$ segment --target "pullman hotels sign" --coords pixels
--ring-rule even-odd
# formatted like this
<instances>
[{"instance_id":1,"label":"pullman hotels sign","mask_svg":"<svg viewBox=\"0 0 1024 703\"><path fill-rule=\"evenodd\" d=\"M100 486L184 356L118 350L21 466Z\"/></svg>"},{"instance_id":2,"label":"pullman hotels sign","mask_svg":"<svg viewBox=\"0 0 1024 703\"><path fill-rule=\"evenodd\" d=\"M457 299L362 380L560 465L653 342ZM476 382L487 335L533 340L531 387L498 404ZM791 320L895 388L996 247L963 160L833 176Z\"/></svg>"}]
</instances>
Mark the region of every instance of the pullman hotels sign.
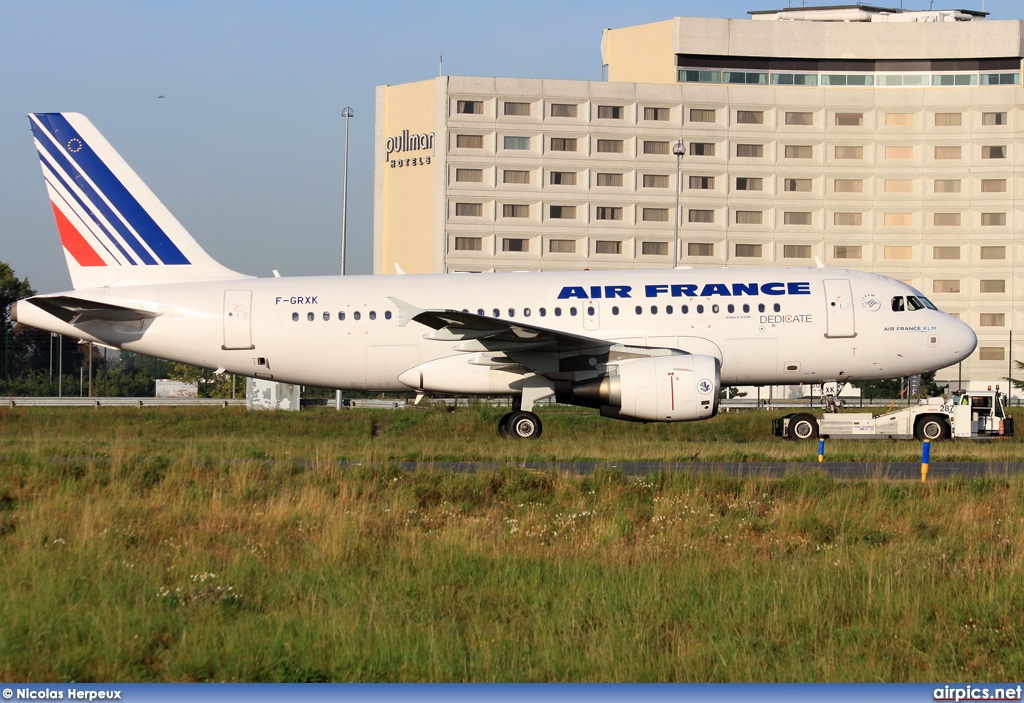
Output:
<instances>
[{"instance_id":1,"label":"pullman hotels sign","mask_svg":"<svg viewBox=\"0 0 1024 703\"><path fill-rule=\"evenodd\" d=\"M431 164L434 146L435 133L410 134L409 130L403 130L400 136L388 137L385 144L386 154L385 160L389 163L389 168L401 168L427 165ZM419 155L404 156L409 152L427 151L431 153L425 156Z\"/></svg>"}]
</instances>

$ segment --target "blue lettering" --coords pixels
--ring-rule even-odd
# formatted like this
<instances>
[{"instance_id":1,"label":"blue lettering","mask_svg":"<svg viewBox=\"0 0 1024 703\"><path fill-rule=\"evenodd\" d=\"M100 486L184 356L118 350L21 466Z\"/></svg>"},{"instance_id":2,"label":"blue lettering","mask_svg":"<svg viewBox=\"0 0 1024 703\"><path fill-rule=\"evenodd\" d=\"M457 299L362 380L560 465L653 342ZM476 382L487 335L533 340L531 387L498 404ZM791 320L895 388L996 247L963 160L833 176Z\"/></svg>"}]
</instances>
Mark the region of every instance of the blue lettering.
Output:
<instances>
[{"instance_id":1,"label":"blue lettering","mask_svg":"<svg viewBox=\"0 0 1024 703\"><path fill-rule=\"evenodd\" d=\"M797 295L810 294L810 287L809 282L788 282L788 293L792 295Z\"/></svg>"},{"instance_id":2,"label":"blue lettering","mask_svg":"<svg viewBox=\"0 0 1024 703\"><path fill-rule=\"evenodd\" d=\"M610 286L605 286L605 298L630 298L631 286L619 285L614 285Z\"/></svg>"},{"instance_id":3,"label":"blue lettering","mask_svg":"<svg viewBox=\"0 0 1024 703\"><path fill-rule=\"evenodd\" d=\"M785 285L780 282L772 282L763 284L760 286L761 292L767 295L785 295Z\"/></svg>"},{"instance_id":4,"label":"blue lettering","mask_svg":"<svg viewBox=\"0 0 1024 703\"><path fill-rule=\"evenodd\" d=\"M588 298L586 291L583 287L575 286L567 286L562 288L558 296L558 299L567 299L571 298L584 299L584 300Z\"/></svg>"},{"instance_id":5,"label":"blue lettering","mask_svg":"<svg viewBox=\"0 0 1024 703\"><path fill-rule=\"evenodd\" d=\"M734 283L732 286L732 296L751 295L758 295L758 287L756 283L751 283L747 284L741 283Z\"/></svg>"},{"instance_id":6,"label":"blue lettering","mask_svg":"<svg viewBox=\"0 0 1024 703\"><path fill-rule=\"evenodd\" d=\"M694 284L673 284L671 287L671 293L672 297L696 297L697 293L696 292L697 286Z\"/></svg>"},{"instance_id":7,"label":"blue lettering","mask_svg":"<svg viewBox=\"0 0 1024 703\"><path fill-rule=\"evenodd\" d=\"M646 297L650 298L653 297L657 297L661 293L668 293L669 289L668 285L645 285L645 291Z\"/></svg>"},{"instance_id":8,"label":"blue lettering","mask_svg":"<svg viewBox=\"0 0 1024 703\"><path fill-rule=\"evenodd\" d=\"M590 297L593 299L601 299L601 286L590 286Z\"/></svg>"},{"instance_id":9,"label":"blue lettering","mask_svg":"<svg viewBox=\"0 0 1024 703\"><path fill-rule=\"evenodd\" d=\"M706 297L714 295L726 296L730 296L731 294L727 286L721 283L714 283L712 284L706 284L701 291L701 297Z\"/></svg>"}]
</instances>

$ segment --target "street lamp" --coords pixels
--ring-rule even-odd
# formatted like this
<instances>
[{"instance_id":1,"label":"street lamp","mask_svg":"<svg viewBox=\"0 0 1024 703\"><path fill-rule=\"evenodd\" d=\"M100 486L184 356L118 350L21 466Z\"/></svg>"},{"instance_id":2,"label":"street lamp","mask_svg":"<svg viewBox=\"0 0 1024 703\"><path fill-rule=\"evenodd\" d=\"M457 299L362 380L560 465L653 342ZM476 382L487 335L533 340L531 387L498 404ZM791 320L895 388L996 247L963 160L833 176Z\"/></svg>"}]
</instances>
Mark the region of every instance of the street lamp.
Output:
<instances>
[{"instance_id":1,"label":"street lamp","mask_svg":"<svg viewBox=\"0 0 1024 703\"><path fill-rule=\"evenodd\" d=\"M681 177L681 160L685 152L683 140L679 139L672 149L672 153L676 155L677 159L677 183L676 194L675 217L674 265L674 269L679 266L679 249L680 245L679 234L680 208L680 193L682 188Z\"/></svg>"},{"instance_id":2,"label":"street lamp","mask_svg":"<svg viewBox=\"0 0 1024 703\"><path fill-rule=\"evenodd\" d=\"M345 264L347 224L347 181L348 167L349 145L349 119L354 116L354 111L349 107L345 107L340 115L345 118L345 138L344 159L343 182L342 221L341 252L341 275L345 275Z\"/></svg>"}]
</instances>

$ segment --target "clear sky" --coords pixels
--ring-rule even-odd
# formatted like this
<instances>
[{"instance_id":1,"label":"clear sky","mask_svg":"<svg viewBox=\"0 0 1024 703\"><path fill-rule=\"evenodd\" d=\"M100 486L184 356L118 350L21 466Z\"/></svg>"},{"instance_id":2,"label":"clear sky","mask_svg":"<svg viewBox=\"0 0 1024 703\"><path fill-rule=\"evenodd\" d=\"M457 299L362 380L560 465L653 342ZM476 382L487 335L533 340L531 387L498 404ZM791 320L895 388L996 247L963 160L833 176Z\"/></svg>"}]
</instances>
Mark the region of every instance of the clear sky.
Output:
<instances>
[{"instance_id":1,"label":"clear sky","mask_svg":"<svg viewBox=\"0 0 1024 703\"><path fill-rule=\"evenodd\" d=\"M747 11L799 5L801 0L742 0L694 1L528 0L512 3L435 0L428 2L336 2L305 0L0 0L0 256L42 293L71 287L25 114L40 111L74 111L86 114L162 201L212 256L231 268L254 275L314 275L338 273L344 128L340 112L348 104L356 113L350 124L348 272L370 273L372 262L374 87L420 80L437 75L439 54L446 74L601 80L601 30L684 16L746 17ZM1024 19L1024 6L1017 0L933 2L935 10L953 7L989 11L991 19ZM874 5L928 10L929 0L877 0Z\"/></svg>"}]
</instances>

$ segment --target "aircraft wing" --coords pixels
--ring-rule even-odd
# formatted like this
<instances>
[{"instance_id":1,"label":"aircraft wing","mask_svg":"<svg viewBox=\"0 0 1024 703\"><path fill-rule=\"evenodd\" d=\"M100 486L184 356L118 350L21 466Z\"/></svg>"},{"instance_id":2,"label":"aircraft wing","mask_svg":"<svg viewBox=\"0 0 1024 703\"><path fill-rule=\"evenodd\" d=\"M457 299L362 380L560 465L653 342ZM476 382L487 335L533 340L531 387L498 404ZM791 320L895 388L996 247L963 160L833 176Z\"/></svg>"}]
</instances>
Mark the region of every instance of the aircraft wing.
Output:
<instances>
[{"instance_id":1,"label":"aircraft wing","mask_svg":"<svg viewBox=\"0 0 1024 703\"><path fill-rule=\"evenodd\" d=\"M130 322L138 322L157 317L162 314L153 312L116 305L92 301L71 296L37 296L24 300L69 324L75 325L86 322L97 321L121 323Z\"/></svg>"}]
</instances>

